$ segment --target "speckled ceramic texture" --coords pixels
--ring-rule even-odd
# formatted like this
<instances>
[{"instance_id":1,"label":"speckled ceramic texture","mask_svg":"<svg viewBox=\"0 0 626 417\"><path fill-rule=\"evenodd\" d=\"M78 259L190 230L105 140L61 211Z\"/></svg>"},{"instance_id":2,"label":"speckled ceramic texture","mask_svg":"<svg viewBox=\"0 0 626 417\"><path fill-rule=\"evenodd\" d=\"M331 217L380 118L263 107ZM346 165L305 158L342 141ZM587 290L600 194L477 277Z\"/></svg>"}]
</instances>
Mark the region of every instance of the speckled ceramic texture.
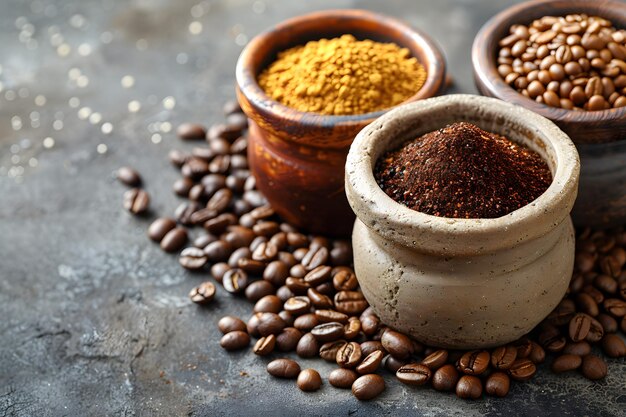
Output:
<instances>
[{"instance_id":1,"label":"speckled ceramic texture","mask_svg":"<svg viewBox=\"0 0 626 417\"><path fill-rule=\"evenodd\" d=\"M569 215L577 193L579 173L579 158L575 147L567 135L547 119L523 108L494 99L467 95L449 95L402 106L381 117L361 131L351 147L346 164L346 191L349 202L357 217L352 235L355 270L365 297L386 324L430 345L466 349L496 346L517 339L530 331L557 305L566 291L573 269L575 239L573 226ZM438 217L411 210L388 197L375 182L373 169L378 158L387 150L397 148L401 143L457 121L471 122L486 130L503 135L538 152L550 166L554 179L548 190L532 203L502 217L494 219L455 219Z\"/></svg>"}]
</instances>

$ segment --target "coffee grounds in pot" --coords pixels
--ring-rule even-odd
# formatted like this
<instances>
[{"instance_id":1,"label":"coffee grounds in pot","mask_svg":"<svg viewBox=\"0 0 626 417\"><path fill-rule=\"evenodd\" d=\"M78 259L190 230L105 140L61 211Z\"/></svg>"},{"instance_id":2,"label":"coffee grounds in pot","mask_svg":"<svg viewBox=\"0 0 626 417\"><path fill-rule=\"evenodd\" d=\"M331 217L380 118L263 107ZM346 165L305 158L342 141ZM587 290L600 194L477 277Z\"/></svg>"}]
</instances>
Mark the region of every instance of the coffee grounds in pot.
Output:
<instances>
[{"instance_id":1,"label":"coffee grounds in pot","mask_svg":"<svg viewBox=\"0 0 626 417\"><path fill-rule=\"evenodd\" d=\"M388 152L380 158L375 167L375 177L379 186L394 200L414 210L441 217L458 218L495 218L503 216L528 204L540 196L550 186L552 175L546 163L537 153L502 136L485 131L470 123L458 122L410 141L397 150Z\"/></svg>"}]
</instances>

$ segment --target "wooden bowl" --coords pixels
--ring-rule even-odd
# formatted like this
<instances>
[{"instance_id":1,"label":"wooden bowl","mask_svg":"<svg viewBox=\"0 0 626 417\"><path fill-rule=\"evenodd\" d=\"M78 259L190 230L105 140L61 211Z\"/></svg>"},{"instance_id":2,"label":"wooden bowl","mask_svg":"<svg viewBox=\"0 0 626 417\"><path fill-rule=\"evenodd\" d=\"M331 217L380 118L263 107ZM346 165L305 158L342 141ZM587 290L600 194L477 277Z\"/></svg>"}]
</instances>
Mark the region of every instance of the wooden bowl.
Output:
<instances>
[{"instance_id":1,"label":"wooden bowl","mask_svg":"<svg viewBox=\"0 0 626 417\"><path fill-rule=\"evenodd\" d=\"M562 16L572 13L584 13L603 17L611 21L618 28L626 28L626 3L602 0L540 0L526 2L509 8L494 16L481 28L474 41L472 49L472 62L476 85L481 94L523 106L553 121L570 136L575 143L600 143L626 139L626 107L599 111L575 111L552 107L535 101L522 95L506 83L498 73L496 60L499 48L498 42L509 33L509 28L515 24L529 24L534 20L547 15Z\"/></svg>"},{"instance_id":2,"label":"wooden bowl","mask_svg":"<svg viewBox=\"0 0 626 417\"><path fill-rule=\"evenodd\" d=\"M583 13L600 16L612 21L615 27L626 28L626 3L602 0L540 0L527 2L510 7L490 19L477 34L472 47L472 63L476 85L481 94L525 107L551 120L570 136L577 146L581 161L581 175L578 199L572 213L575 225L603 228L626 225L626 107L599 111L575 111L546 106L522 95L504 81L497 71L498 41L509 34L509 28L514 24L528 24L544 15L561 16L571 13Z\"/></svg>"},{"instance_id":3,"label":"wooden bowl","mask_svg":"<svg viewBox=\"0 0 626 417\"><path fill-rule=\"evenodd\" d=\"M257 75L276 59L278 52L314 40L337 37L349 33L360 39L395 43L409 50L427 70L427 78L421 89L405 102L436 96L442 90L445 83L445 60L438 47L424 34L393 18L362 10L330 10L297 17L286 21L252 39L240 55L236 69L237 95L240 105L250 120L248 155L251 170L257 181L257 186L280 215L289 222L308 231L338 236L347 235L351 232L354 216L344 195L344 166L349 147L358 132L389 109L364 114L345 116L334 116L299 111L284 105L270 98L257 83Z\"/></svg>"}]
</instances>

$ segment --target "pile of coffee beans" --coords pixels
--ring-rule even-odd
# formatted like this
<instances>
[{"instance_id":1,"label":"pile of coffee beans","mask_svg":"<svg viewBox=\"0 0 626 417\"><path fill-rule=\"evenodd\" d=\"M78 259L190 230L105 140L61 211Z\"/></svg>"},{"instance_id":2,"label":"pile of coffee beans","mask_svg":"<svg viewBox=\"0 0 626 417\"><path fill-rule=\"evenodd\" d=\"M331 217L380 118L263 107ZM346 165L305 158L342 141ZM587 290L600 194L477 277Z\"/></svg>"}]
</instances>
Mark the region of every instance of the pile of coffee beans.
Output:
<instances>
[{"instance_id":1,"label":"pile of coffee beans","mask_svg":"<svg viewBox=\"0 0 626 417\"><path fill-rule=\"evenodd\" d=\"M497 60L499 73L506 83L517 89L520 93L540 103L569 110L582 110L595 111L626 106L626 30L614 28L611 22L600 17L583 14L571 14L563 17L547 16L533 21L529 26L521 25L513 25L510 29L510 34L499 42L500 49Z\"/></svg>"},{"instance_id":2,"label":"pile of coffee beans","mask_svg":"<svg viewBox=\"0 0 626 417\"><path fill-rule=\"evenodd\" d=\"M293 357L320 358L338 366L325 378L335 388L350 389L358 400L372 400L385 390L385 374L390 373L407 386L432 386L435 390L456 392L460 398L475 399L487 395L502 397L508 394L512 381L528 381L537 373L537 366L551 357L553 371L559 373L578 370L588 379L602 379L607 373L606 363L594 350L615 358L626 356L626 346L617 332L626 333L626 233L623 229L606 232L582 231L578 238L575 273L566 296L556 309L529 335L508 345L486 350L467 351L449 350L423 345L384 325L362 295L352 264L352 250L349 242L304 234L280 219L257 190L246 163L246 119L235 102L225 105L226 123L212 126L206 134L208 147L197 147L189 154L177 150L170 153L171 162L180 169L182 176L174 185L174 192L187 200L176 211L174 218L165 217L154 220L147 233L165 251L178 253L181 266L190 270L210 272L212 278L193 289L190 294L191 302L208 305L215 297L216 283L235 297L244 297L254 305L247 321L231 316L221 317L217 326L223 334L220 345L227 350L251 349L255 355L274 358L266 367L272 377L293 379L303 391L315 391L323 385L323 377L314 369L302 369ZM202 126L186 126L178 131L184 140L198 139L205 130ZM202 231L189 247L184 247L188 239L187 229L193 227Z\"/></svg>"}]
</instances>

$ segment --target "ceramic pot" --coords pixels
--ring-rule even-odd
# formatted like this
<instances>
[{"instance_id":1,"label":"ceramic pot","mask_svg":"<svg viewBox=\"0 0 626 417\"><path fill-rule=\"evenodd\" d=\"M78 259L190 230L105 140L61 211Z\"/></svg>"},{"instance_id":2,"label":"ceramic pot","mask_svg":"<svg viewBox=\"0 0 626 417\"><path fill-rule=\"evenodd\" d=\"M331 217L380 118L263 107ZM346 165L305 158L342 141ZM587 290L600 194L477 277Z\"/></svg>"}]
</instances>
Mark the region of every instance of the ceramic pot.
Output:
<instances>
[{"instance_id":1,"label":"ceramic pot","mask_svg":"<svg viewBox=\"0 0 626 417\"><path fill-rule=\"evenodd\" d=\"M575 237L569 214L576 197L579 173L579 161L575 146L567 136L550 121L523 108L490 98L465 95L449 95L406 105L389 112L361 131L351 147L346 164L346 191L349 202L357 217L352 236L355 270L364 295L384 323L430 345L458 349L487 348L516 340L534 328L562 300L573 271ZM412 210L394 201L379 188L373 174L375 163L381 155L406 141L459 121L471 122L488 131L503 135L538 152L550 167L553 177L551 186L533 202L500 218L490 219L457 219L437 217Z\"/></svg>"},{"instance_id":2,"label":"ceramic pot","mask_svg":"<svg viewBox=\"0 0 626 417\"><path fill-rule=\"evenodd\" d=\"M572 213L575 225L607 228L626 225L626 107L600 111L573 111L552 107L539 103L520 94L506 83L497 72L498 41L507 35L512 24L527 24L545 15L562 16L572 13L585 13L606 18L619 28L626 27L626 3L606 0L541 0L525 2L508 8L486 22L476 37L472 49L472 63L476 85L481 94L523 106L553 121L576 143L581 158L581 179L578 199Z\"/></svg>"},{"instance_id":3,"label":"ceramic pot","mask_svg":"<svg viewBox=\"0 0 626 417\"><path fill-rule=\"evenodd\" d=\"M257 181L257 186L280 215L289 222L310 232L336 236L349 235L354 217L344 195L344 165L349 147L357 133L368 124L384 113L383 111L350 116L332 116L297 111L271 99L258 85L257 78L260 72L276 58L278 52L311 40L336 37L349 32L359 39L371 39L377 41L392 42L409 49L427 70L427 79L422 88L406 101L413 101L434 96L443 88L445 77L445 64L443 56L436 45L424 34L395 19L362 10L329 10L291 19L256 37L243 50L236 67L237 94L240 105L250 120L248 155L250 168Z\"/></svg>"}]
</instances>

